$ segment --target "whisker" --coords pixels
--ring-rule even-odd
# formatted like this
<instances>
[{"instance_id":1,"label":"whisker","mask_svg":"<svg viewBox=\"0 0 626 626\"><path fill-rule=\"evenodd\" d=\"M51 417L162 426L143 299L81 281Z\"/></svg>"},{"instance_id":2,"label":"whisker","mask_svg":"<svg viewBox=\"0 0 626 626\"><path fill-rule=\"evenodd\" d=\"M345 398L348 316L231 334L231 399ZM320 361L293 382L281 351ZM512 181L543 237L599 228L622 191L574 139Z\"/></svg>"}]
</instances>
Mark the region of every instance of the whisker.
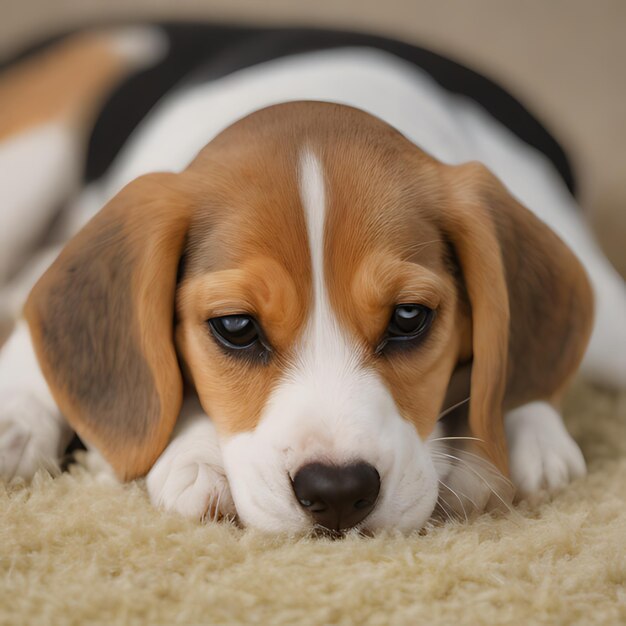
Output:
<instances>
[{"instance_id":1,"label":"whisker","mask_svg":"<svg viewBox=\"0 0 626 626\"><path fill-rule=\"evenodd\" d=\"M473 474L478 477L482 484L484 484L488 489L507 509L511 513L515 512L506 502L499 493L506 493L513 490L512 483L505 477L500 474L490 465L480 469L487 470L490 476L486 477L474 468L468 462L461 459L457 459L457 467L463 467L465 471L469 470ZM449 460L438 459L437 462L441 463L445 462L450 463ZM437 467L436 462L434 467ZM470 498L466 496L468 500Z\"/></svg>"},{"instance_id":2,"label":"whisker","mask_svg":"<svg viewBox=\"0 0 626 626\"><path fill-rule=\"evenodd\" d=\"M447 521L452 522L456 520L451 513L446 503L442 498L440 494L435 507L439 507L441 511L445 514Z\"/></svg>"},{"instance_id":3,"label":"whisker","mask_svg":"<svg viewBox=\"0 0 626 626\"><path fill-rule=\"evenodd\" d=\"M221 501L223 491L221 488L218 492L214 510L212 515L214 523L215 522L217 522L219 518L219 508Z\"/></svg>"},{"instance_id":4,"label":"whisker","mask_svg":"<svg viewBox=\"0 0 626 626\"><path fill-rule=\"evenodd\" d=\"M466 450L462 450L461 453L465 456L469 456L473 459L491 472L494 477L511 487L514 487L512 481L501 473L497 471L489 461L483 457L479 455Z\"/></svg>"},{"instance_id":5,"label":"whisker","mask_svg":"<svg viewBox=\"0 0 626 626\"><path fill-rule=\"evenodd\" d=\"M493 477L502 482L507 486L511 488L515 488L511 480L496 470L488 460L478 454L476 454L467 450L459 450L459 453L466 457L471 457L478 464L491 473ZM449 440L469 440L484 441L480 439L472 437L444 437L430 440L428 443ZM442 454L441 455L446 457L446 453L439 449L435 449L430 451L432 455ZM459 460L467 464L467 461L463 459L457 459Z\"/></svg>"},{"instance_id":6,"label":"whisker","mask_svg":"<svg viewBox=\"0 0 626 626\"><path fill-rule=\"evenodd\" d=\"M468 436L449 436L445 437L440 437L428 440L428 442L450 441L455 440L469 440L476 441L485 443L484 440L480 438Z\"/></svg>"},{"instance_id":7,"label":"whisker","mask_svg":"<svg viewBox=\"0 0 626 626\"><path fill-rule=\"evenodd\" d=\"M505 507L509 512L509 513L514 514L515 512L511 506L500 496L486 479L478 472L472 467L470 463L458 457L446 453L438 452L438 454L442 455L460 462L461 463L482 481L484 485L488 487L488 488ZM495 474L500 475L497 471L493 470Z\"/></svg>"},{"instance_id":8,"label":"whisker","mask_svg":"<svg viewBox=\"0 0 626 626\"><path fill-rule=\"evenodd\" d=\"M479 507L477 505L475 501L471 499L468 495L460 491L456 492L454 492L458 499L458 493L471 503L475 510L478 510ZM438 481L442 484L448 489L452 491L448 484L442 483L444 482L440 480ZM465 510L464 508L464 512L465 514Z\"/></svg>"},{"instance_id":9,"label":"whisker","mask_svg":"<svg viewBox=\"0 0 626 626\"><path fill-rule=\"evenodd\" d=\"M359 538L368 539L372 537L371 533L367 531L367 529L363 527L356 528L358 535Z\"/></svg>"},{"instance_id":10,"label":"whisker","mask_svg":"<svg viewBox=\"0 0 626 626\"><path fill-rule=\"evenodd\" d=\"M496 470L488 460L479 455L466 450L460 450L460 454L470 457L475 460L475 462L490 472L491 475L496 479L502 482L507 486L511 488L515 488L511 480ZM432 450L432 455L440 454L444 456L453 456L438 450ZM468 464L467 460L454 457L466 464Z\"/></svg>"},{"instance_id":11,"label":"whisker","mask_svg":"<svg viewBox=\"0 0 626 626\"><path fill-rule=\"evenodd\" d=\"M210 497L207 503L207 507L205 511L202 515L201 517L201 521L203 524L210 520L210 513L212 501L212 497Z\"/></svg>"},{"instance_id":12,"label":"whisker","mask_svg":"<svg viewBox=\"0 0 626 626\"><path fill-rule=\"evenodd\" d=\"M460 406L468 402L469 401L471 396L468 396L468 397L463 400L462 400L447 408L442 412L439 415L437 419L441 419Z\"/></svg>"},{"instance_id":13,"label":"whisker","mask_svg":"<svg viewBox=\"0 0 626 626\"><path fill-rule=\"evenodd\" d=\"M464 505L462 500L457 492L443 482L443 481L439 480L440 485L447 489L456 497L460 504L464 514L466 522L470 522Z\"/></svg>"}]
</instances>

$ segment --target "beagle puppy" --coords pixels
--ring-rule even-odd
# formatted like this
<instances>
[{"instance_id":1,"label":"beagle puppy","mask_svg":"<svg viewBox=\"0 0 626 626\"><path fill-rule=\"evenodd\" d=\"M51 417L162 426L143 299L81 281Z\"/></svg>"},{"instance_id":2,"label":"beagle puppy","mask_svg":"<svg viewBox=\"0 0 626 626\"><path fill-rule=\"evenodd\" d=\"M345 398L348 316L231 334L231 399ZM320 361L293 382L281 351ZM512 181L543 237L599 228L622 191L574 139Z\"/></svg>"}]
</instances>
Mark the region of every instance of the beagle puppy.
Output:
<instances>
[{"instance_id":1,"label":"beagle puppy","mask_svg":"<svg viewBox=\"0 0 626 626\"><path fill-rule=\"evenodd\" d=\"M554 163L469 99L449 92L418 66L370 43L280 55L168 91L128 141L105 176L79 194L73 208L72 235L29 294L23 318L0 354L0 473L6 480L55 465L73 430L103 457L122 481L144 476L154 505L192 517L237 517L243 524L270 532L298 533L318 526L332 531L422 528L432 518L508 506L512 499L556 491L586 472L584 458L560 419L560 401L579 364L607 384L625 386L625 287L596 248Z\"/></svg>"}]
</instances>

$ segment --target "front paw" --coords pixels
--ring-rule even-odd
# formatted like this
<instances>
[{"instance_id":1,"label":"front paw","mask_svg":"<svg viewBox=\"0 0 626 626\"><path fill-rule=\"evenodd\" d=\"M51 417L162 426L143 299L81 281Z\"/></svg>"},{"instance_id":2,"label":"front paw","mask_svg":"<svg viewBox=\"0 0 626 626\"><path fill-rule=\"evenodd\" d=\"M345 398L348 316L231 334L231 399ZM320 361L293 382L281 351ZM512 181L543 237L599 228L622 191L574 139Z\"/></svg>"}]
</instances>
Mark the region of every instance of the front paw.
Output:
<instances>
[{"instance_id":1,"label":"front paw","mask_svg":"<svg viewBox=\"0 0 626 626\"><path fill-rule=\"evenodd\" d=\"M184 450L172 450L168 448L161 456L147 476L146 483L151 502L156 506L168 511L174 511L188 518L200 520L206 519L217 520L223 518L235 518L236 512L226 476L221 468L195 455L185 454Z\"/></svg>"},{"instance_id":2,"label":"front paw","mask_svg":"<svg viewBox=\"0 0 626 626\"><path fill-rule=\"evenodd\" d=\"M510 454L510 471L512 480L517 488L518 498L533 501L541 500L544 494L552 494L562 489L573 480L586 475L586 465L579 447L566 430L558 413L551 405L541 402L535 402L519 408L507 414L505 422Z\"/></svg>"},{"instance_id":3,"label":"front paw","mask_svg":"<svg viewBox=\"0 0 626 626\"><path fill-rule=\"evenodd\" d=\"M66 433L58 417L34 395L20 393L1 400L0 411L0 479L7 482L17 477L30 480L38 469L44 469L52 473L58 471L58 464L62 450L67 441Z\"/></svg>"}]
</instances>

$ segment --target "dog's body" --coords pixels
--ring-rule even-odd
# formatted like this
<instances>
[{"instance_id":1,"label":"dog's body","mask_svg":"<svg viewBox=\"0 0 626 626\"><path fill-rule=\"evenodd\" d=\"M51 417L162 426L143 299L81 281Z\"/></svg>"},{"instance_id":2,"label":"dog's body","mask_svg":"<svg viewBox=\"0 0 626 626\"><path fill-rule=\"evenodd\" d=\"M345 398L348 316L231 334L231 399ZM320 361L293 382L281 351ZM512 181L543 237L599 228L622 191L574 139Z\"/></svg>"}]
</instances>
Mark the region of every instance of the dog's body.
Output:
<instances>
[{"instance_id":1,"label":"dog's body","mask_svg":"<svg viewBox=\"0 0 626 626\"><path fill-rule=\"evenodd\" d=\"M154 503L190 516L238 514L244 523L271 531L302 531L315 523L336 530L348 527L418 529L430 518L436 505L464 512L509 499L507 473L522 496L557 489L586 471L581 453L564 428L558 412L560 398L584 353L583 370L596 380L622 387L626 380L626 296L622 282L599 253L553 163L493 119L473 101L448 93L417 67L382 50L361 47L318 51L280 58L172 92L152 112L122 151L106 178L87 188L74 205L72 231L108 204L70 243L33 290L22 321L0 356L0 472L29 477L46 461L56 461L71 432L60 411L84 440L100 451L122 479L147 474L148 489ZM585 274L571 251L521 203L554 229L582 262L591 278L597 305L592 335L592 298ZM30 334L49 387L38 371ZM12 297L20 302L27 277ZM178 357L188 383L184 392Z\"/></svg>"}]
</instances>

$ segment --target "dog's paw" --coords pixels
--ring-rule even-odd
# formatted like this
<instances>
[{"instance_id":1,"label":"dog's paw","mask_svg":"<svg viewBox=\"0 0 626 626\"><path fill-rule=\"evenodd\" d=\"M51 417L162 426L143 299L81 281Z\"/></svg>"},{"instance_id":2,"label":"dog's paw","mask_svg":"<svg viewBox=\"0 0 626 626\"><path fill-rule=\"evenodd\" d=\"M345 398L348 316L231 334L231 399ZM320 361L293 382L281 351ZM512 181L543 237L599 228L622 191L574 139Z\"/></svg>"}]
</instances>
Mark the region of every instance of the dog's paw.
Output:
<instances>
[{"instance_id":1,"label":"dog's paw","mask_svg":"<svg viewBox=\"0 0 626 626\"><path fill-rule=\"evenodd\" d=\"M562 489L573 480L586 475L586 465L579 447L567 431L558 412L549 404L542 402L533 402L507 413L505 420L506 433L509 449L511 478L516 487L519 499L538 500L545 493L552 494Z\"/></svg>"},{"instance_id":2,"label":"dog's paw","mask_svg":"<svg viewBox=\"0 0 626 626\"><path fill-rule=\"evenodd\" d=\"M52 473L58 471L58 463L67 438L58 416L53 414L50 408L38 400L37 396L24 393L20 393L6 398L2 398L0 406L0 479L7 482L16 477L30 480L38 469L44 469Z\"/></svg>"},{"instance_id":3,"label":"dog's paw","mask_svg":"<svg viewBox=\"0 0 626 626\"><path fill-rule=\"evenodd\" d=\"M197 519L206 519L235 518L236 512L230 489L222 464L221 457L214 430L206 416L194 421L174 437L172 441L159 458L147 476L146 484L151 501L156 506L165 510L174 511L188 518Z\"/></svg>"},{"instance_id":4,"label":"dog's paw","mask_svg":"<svg viewBox=\"0 0 626 626\"><path fill-rule=\"evenodd\" d=\"M204 462L175 462L167 468L155 466L148 476L146 482L151 501L156 506L165 510L177 512L185 517L198 520L205 519L217 520L223 518L233 518L235 514L235 507L230 493L230 489L225 475Z\"/></svg>"}]
</instances>

